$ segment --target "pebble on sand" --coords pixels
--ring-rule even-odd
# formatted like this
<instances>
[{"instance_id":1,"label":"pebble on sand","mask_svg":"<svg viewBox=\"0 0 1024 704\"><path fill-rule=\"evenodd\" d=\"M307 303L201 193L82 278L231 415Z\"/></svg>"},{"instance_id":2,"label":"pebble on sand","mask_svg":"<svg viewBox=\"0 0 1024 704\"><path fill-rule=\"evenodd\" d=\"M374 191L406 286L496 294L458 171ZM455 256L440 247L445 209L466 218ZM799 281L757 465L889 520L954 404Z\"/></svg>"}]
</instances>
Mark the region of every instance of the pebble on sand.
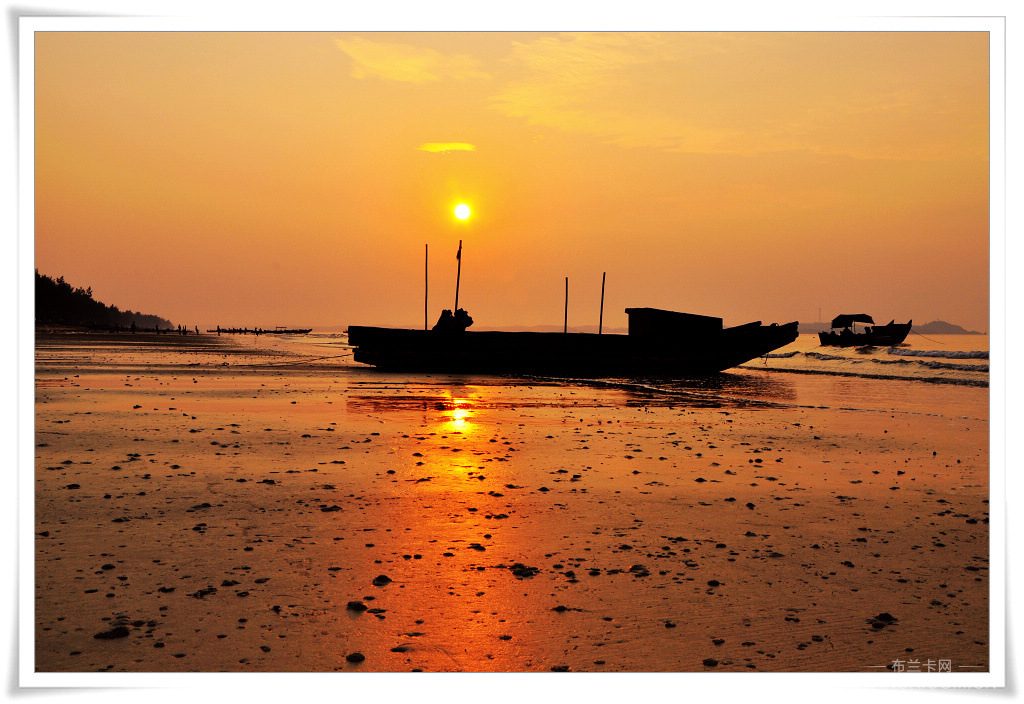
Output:
<instances>
[{"instance_id":1,"label":"pebble on sand","mask_svg":"<svg viewBox=\"0 0 1024 704\"><path fill-rule=\"evenodd\" d=\"M895 624L899 620L887 612L883 612L868 620L868 621L874 629L881 629L887 626Z\"/></svg>"},{"instance_id":2,"label":"pebble on sand","mask_svg":"<svg viewBox=\"0 0 1024 704\"><path fill-rule=\"evenodd\" d=\"M527 566L521 563L515 563L509 568L512 572L514 576L522 578L523 577L532 577L539 573L539 568Z\"/></svg>"},{"instance_id":3,"label":"pebble on sand","mask_svg":"<svg viewBox=\"0 0 1024 704\"><path fill-rule=\"evenodd\" d=\"M118 626L110 630L101 632L94 635L94 639L100 639L105 640L116 639L126 637L129 635L129 629L124 626Z\"/></svg>"}]
</instances>

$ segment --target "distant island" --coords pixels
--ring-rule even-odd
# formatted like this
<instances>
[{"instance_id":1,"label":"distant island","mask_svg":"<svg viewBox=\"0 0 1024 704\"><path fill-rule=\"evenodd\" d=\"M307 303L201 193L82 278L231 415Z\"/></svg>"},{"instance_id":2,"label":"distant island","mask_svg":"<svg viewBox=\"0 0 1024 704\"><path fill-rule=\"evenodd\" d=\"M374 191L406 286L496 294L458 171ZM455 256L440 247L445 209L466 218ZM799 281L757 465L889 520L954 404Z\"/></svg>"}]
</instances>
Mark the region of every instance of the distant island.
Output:
<instances>
[{"instance_id":1,"label":"distant island","mask_svg":"<svg viewBox=\"0 0 1024 704\"><path fill-rule=\"evenodd\" d=\"M960 326L944 321L934 321L920 325L915 324L912 328L912 333L928 334L984 335L985 333L974 331L970 331ZM799 332L803 334L812 334L831 330L830 324L826 322L818 322L816 323L801 323L799 327Z\"/></svg>"},{"instance_id":2,"label":"distant island","mask_svg":"<svg viewBox=\"0 0 1024 704\"><path fill-rule=\"evenodd\" d=\"M911 331L926 334L947 334L970 335L982 335L987 333L967 330L957 325L942 321L934 321L920 326L914 325Z\"/></svg>"},{"instance_id":3,"label":"distant island","mask_svg":"<svg viewBox=\"0 0 1024 704\"><path fill-rule=\"evenodd\" d=\"M104 304L93 299L91 287L85 289L72 287L62 276L56 279L40 274L37 268L35 272L35 321L37 325L58 325L105 330L129 330L133 325L140 330L170 330L174 328L171 322L158 316L119 310L116 306Z\"/></svg>"}]
</instances>

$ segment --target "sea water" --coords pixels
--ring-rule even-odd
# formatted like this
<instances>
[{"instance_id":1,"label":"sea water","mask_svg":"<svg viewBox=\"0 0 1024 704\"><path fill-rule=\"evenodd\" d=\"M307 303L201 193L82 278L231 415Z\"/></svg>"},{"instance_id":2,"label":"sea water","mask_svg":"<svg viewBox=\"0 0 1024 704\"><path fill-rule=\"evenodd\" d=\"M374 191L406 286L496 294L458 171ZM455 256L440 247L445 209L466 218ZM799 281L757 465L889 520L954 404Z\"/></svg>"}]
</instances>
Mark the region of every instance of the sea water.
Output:
<instances>
[{"instance_id":1,"label":"sea water","mask_svg":"<svg viewBox=\"0 0 1024 704\"><path fill-rule=\"evenodd\" d=\"M694 379L547 379L551 383L611 385L622 388L629 404L670 403L704 405L767 404L887 412L933 413L958 417L988 418L989 337L985 335L920 335L912 332L904 343L894 346L841 348L821 345L817 334L803 334L786 346L717 375ZM352 349L344 332L313 332L305 336L261 336L258 344L296 353L304 358L347 369L370 369L352 360ZM515 385L517 380L508 378L507 383Z\"/></svg>"},{"instance_id":2,"label":"sea water","mask_svg":"<svg viewBox=\"0 0 1024 704\"><path fill-rule=\"evenodd\" d=\"M889 380L898 379L984 387L988 386L989 362L989 341L987 335L936 335L927 337L911 334L905 342L896 346L833 347L819 345L818 335L802 334L794 342L761 358L745 364L743 368L768 368L798 373L838 375Z\"/></svg>"},{"instance_id":3,"label":"sea water","mask_svg":"<svg viewBox=\"0 0 1024 704\"><path fill-rule=\"evenodd\" d=\"M902 413L920 413L969 418L988 418L990 357L988 335L934 335L926 337L912 333L905 342L896 346L840 348L820 345L817 334L802 334L791 344L725 372L719 381L675 382L669 386L692 389L722 397L738 397L753 401L834 409Z\"/></svg>"}]
</instances>

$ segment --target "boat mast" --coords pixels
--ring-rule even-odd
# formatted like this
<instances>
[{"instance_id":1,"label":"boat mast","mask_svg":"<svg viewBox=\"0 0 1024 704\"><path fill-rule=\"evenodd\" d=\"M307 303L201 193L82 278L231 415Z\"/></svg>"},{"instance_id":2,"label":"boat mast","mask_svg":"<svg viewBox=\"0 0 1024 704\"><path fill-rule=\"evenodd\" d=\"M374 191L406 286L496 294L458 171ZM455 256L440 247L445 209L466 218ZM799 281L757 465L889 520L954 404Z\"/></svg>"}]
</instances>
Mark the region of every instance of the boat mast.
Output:
<instances>
[{"instance_id":1,"label":"boat mast","mask_svg":"<svg viewBox=\"0 0 1024 704\"><path fill-rule=\"evenodd\" d=\"M459 287L461 275L461 262L462 240L460 240L459 248L457 254L458 265L457 274L457 281L455 299L455 307L453 313L458 311L458 305Z\"/></svg>"},{"instance_id":2,"label":"boat mast","mask_svg":"<svg viewBox=\"0 0 1024 704\"><path fill-rule=\"evenodd\" d=\"M601 300L600 306L599 325L599 336L602 332L603 324L603 306L605 290L605 280L606 272L603 272L602 277Z\"/></svg>"},{"instance_id":3,"label":"boat mast","mask_svg":"<svg viewBox=\"0 0 1024 704\"><path fill-rule=\"evenodd\" d=\"M567 320L568 298L568 276L565 279L565 307L564 320L563 333L567 333Z\"/></svg>"},{"instance_id":4,"label":"boat mast","mask_svg":"<svg viewBox=\"0 0 1024 704\"><path fill-rule=\"evenodd\" d=\"M428 310L428 275L429 271L428 264L429 245L425 243L425 276L424 280L425 286L424 309L424 330L428 330L428 321L429 317Z\"/></svg>"}]
</instances>

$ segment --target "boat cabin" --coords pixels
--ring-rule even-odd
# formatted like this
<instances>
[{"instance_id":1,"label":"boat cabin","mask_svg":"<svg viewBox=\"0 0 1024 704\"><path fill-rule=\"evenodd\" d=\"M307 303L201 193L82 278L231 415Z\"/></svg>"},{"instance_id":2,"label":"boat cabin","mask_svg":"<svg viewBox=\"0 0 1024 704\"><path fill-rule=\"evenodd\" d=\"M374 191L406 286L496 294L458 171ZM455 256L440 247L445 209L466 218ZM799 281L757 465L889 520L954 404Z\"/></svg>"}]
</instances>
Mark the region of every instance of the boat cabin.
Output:
<instances>
[{"instance_id":1,"label":"boat cabin","mask_svg":"<svg viewBox=\"0 0 1024 704\"><path fill-rule=\"evenodd\" d=\"M720 335L723 330L723 318L649 308L628 308L624 311L628 314L628 333L629 337L657 340L666 340Z\"/></svg>"}]
</instances>

